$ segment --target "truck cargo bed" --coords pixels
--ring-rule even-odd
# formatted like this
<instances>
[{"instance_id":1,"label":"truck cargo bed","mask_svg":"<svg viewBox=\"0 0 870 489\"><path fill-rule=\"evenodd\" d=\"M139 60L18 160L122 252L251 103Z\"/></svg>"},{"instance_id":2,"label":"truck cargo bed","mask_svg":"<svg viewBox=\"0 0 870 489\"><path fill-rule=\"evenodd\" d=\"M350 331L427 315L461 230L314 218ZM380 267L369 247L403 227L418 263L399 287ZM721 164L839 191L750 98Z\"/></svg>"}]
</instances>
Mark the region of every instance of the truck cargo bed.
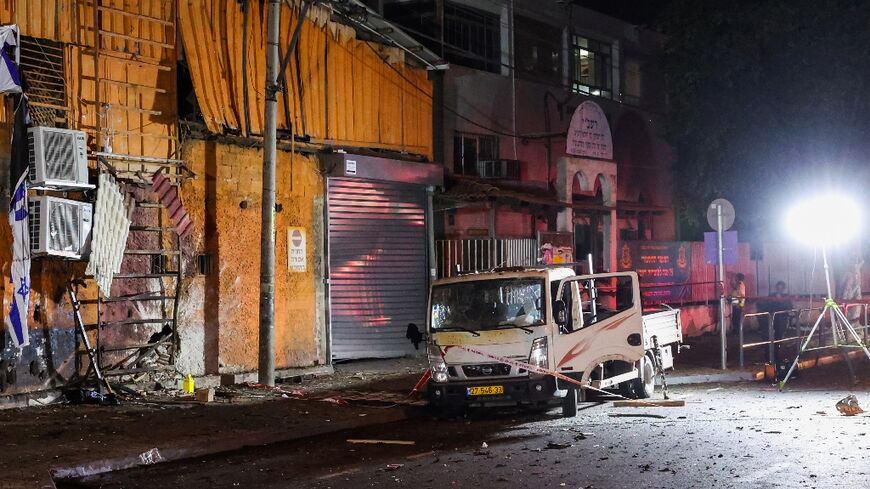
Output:
<instances>
[{"instance_id":1,"label":"truck cargo bed","mask_svg":"<svg viewBox=\"0 0 870 489\"><path fill-rule=\"evenodd\" d=\"M672 310L667 310L655 313L643 315L644 346L648 349L653 347L652 336L657 337L659 346L682 342L682 335L679 308Z\"/></svg>"}]
</instances>

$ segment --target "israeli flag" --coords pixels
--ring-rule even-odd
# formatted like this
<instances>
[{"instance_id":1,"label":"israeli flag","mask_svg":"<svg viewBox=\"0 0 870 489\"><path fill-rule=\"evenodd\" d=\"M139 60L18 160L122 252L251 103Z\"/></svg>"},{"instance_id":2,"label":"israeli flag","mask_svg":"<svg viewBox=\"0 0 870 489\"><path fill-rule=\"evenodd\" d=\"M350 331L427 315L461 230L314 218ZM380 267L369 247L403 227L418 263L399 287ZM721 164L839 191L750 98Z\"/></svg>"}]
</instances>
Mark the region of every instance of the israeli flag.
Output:
<instances>
[{"instance_id":1,"label":"israeli flag","mask_svg":"<svg viewBox=\"0 0 870 489\"><path fill-rule=\"evenodd\" d=\"M27 142L27 126L30 122L25 88L26 84L17 66L18 27L14 25L0 27L0 94L12 94L15 102L15 112L12 136L10 167L10 188L12 192L8 217L13 239L11 273L10 281L13 294L10 311L6 323L14 344L19 348L29 344L28 322L30 291L30 249L28 215L27 182L29 154Z\"/></svg>"},{"instance_id":2,"label":"israeli flag","mask_svg":"<svg viewBox=\"0 0 870 489\"><path fill-rule=\"evenodd\" d=\"M27 323L29 307L30 289L30 247L28 223L28 208L26 182L26 173L21 176L13 194L9 215L9 220L13 238L13 256L11 268L11 284L13 292L13 299L8 320L8 328L15 346L20 348L29 344L29 336Z\"/></svg>"}]
</instances>

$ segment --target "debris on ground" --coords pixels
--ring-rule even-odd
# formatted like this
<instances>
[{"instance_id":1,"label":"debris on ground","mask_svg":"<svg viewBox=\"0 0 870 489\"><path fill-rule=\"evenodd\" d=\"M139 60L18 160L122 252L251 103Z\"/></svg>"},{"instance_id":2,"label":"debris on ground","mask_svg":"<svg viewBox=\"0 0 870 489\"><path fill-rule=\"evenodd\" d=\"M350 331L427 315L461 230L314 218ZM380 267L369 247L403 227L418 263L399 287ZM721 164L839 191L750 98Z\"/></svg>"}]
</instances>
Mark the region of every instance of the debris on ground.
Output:
<instances>
[{"instance_id":1,"label":"debris on ground","mask_svg":"<svg viewBox=\"0 0 870 489\"><path fill-rule=\"evenodd\" d=\"M387 471L394 471L399 469L403 467L404 465L405 464L395 463L389 463L391 464L386 464L385 469Z\"/></svg>"},{"instance_id":2,"label":"debris on ground","mask_svg":"<svg viewBox=\"0 0 870 489\"><path fill-rule=\"evenodd\" d=\"M348 405L347 401L337 397L329 397L325 398L319 399L320 401L332 403L338 405Z\"/></svg>"},{"instance_id":3,"label":"debris on ground","mask_svg":"<svg viewBox=\"0 0 870 489\"><path fill-rule=\"evenodd\" d=\"M675 400L658 400L654 401L636 400L619 400L613 401L613 407L681 407L685 406L685 400Z\"/></svg>"},{"instance_id":4,"label":"debris on ground","mask_svg":"<svg viewBox=\"0 0 870 489\"><path fill-rule=\"evenodd\" d=\"M353 444L379 444L402 445L414 445L416 441L400 440L376 439L347 439L346 442Z\"/></svg>"},{"instance_id":5,"label":"debris on ground","mask_svg":"<svg viewBox=\"0 0 870 489\"><path fill-rule=\"evenodd\" d=\"M486 449L488 448L488 444L484 441L481 445L481 449Z\"/></svg>"},{"instance_id":6,"label":"debris on ground","mask_svg":"<svg viewBox=\"0 0 870 489\"><path fill-rule=\"evenodd\" d=\"M549 449L564 449L568 448L572 446L572 444L568 443L559 443L551 441L549 443L548 441L546 448Z\"/></svg>"},{"instance_id":7,"label":"debris on ground","mask_svg":"<svg viewBox=\"0 0 870 489\"><path fill-rule=\"evenodd\" d=\"M195 393L195 397L196 401L201 402L209 403L214 401L215 393L215 388L199 388L201 389L196 389Z\"/></svg>"},{"instance_id":8,"label":"debris on ground","mask_svg":"<svg viewBox=\"0 0 870 489\"><path fill-rule=\"evenodd\" d=\"M835 407L839 412L845 416L852 416L863 413L863 409L859 406L858 401L855 395L849 395L837 402Z\"/></svg>"},{"instance_id":9,"label":"debris on ground","mask_svg":"<svg viewBox=\"0 0 870 489\"><path fill-rule=\"evenodd\" d=\"M113 405L118 405L120 404L116 396L112 393L102 393L93 389L80 388L76 389L68 389L64 391L63 395L67 402L67 403L75 405L80 404Z\"/></svg>"},{"instance_id":10,"label":"debris on ground","mask_svg":"<svg viewBox=\"0 0 870 489\"><path fill-rule=\"evenodd\" d=\"M638 417L651 418L664 419L667 417L664 415L655 414L637 413L608 413L608 417Z\"/></svg>"}]
</instances>

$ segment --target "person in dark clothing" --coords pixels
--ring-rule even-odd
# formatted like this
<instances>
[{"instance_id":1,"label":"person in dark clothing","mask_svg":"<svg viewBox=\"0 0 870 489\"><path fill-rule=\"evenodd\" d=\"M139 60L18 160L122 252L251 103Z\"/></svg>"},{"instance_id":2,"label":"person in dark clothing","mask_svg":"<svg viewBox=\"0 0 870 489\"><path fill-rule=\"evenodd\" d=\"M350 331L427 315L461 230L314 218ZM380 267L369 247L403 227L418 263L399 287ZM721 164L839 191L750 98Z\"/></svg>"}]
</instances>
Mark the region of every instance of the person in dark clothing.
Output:
<instances>
[{"instance_id":1,"label":"person in dark clothing","mask_svg":"<svg viewBox=\"0 0 870 489\"><path fill-rule=\"evenodd\" d=\"M774 340L782 339L785 335L793 314L783 312L778 314L775 313L782 311L789 311L793 309L793 304L787 294L787 286L785 282L780 280L776 283L774 291L764 305L764 311L770 313L773 321L773 328ZM778 343L774 349L774 358L767 358L771 363L775 363L780 356L779 351L782 345ZM766 321L763 326L764 330L760 332L766 340L770 339Z\"/></svg>"},{"instance_id":2,"label":"person in dark clothing","mask_svg":"<svg viewBox=\"0 0 870 489\"><path fill-rule=\"evenodd\" d=\"M743 313L745 305L746 292L745 277L743 273L737 273L733 285L731 293L732 314L731 317L731 329L734 334L738 334L743 318Z\"/></svg>"}]
</instances>

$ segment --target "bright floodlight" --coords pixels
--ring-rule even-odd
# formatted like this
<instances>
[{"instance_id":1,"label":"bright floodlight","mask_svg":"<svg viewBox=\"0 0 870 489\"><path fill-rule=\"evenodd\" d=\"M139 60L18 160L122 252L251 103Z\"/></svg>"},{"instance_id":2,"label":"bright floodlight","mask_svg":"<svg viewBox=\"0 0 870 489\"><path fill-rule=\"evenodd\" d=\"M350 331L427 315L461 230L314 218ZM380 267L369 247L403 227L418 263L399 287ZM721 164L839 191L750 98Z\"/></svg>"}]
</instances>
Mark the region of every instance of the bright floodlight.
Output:
<instances>
[{"instance_id":1,"label":"bright floodlight","mask_svg":"<svg viewBox=\"0 0 870 489\"><path fill-rule=\"evenodd\" d=\"M786 217L786 225L788 230L796 240L812 245L825 246L844 243L855 237L859 233L862 222L862 214L860 206L854 201L844 196L831 194L814 197L800 203L791 208Z\"/></svg>"}]
</instances>

